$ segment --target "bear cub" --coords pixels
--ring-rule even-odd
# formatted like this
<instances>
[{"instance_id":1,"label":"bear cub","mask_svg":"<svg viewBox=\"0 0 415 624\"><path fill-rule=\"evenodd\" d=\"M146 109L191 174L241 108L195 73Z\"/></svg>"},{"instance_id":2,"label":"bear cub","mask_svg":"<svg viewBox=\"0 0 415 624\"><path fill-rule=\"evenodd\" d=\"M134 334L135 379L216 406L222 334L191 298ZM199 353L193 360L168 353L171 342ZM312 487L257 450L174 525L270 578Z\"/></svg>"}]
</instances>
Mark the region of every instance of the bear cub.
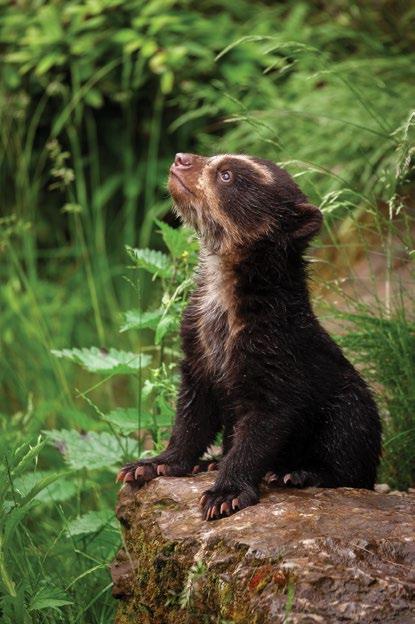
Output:
<instances>
[{"instance_id":1,"label":"bear cub","mask_svg":"<svg viewBox=\"0 0 415 624\"><path fill-rule=\"evenodd\" d=\"M137 461L121 468L118 481L135 481L139 486L159 475L180 476L217 468L217 477L213 487L205 492L200 501L204 520L220 519L259 501L259 483L265 477L269 484L284 487L340 487L373 488L381 449L381 429L378 411L367 385L318 321L311 307L307 284L307 265L304 253L310 241L321 229L322 215L319 209L310 204L289 174L270 161L249 156L228 154L211 157L179 153L170 169L169 189L179 216L197 231L201 244L196 286L183 317L181 331L184 355L181 367L182 376L175 424L167 448L158 456ZM219 431L223 431L223 457L217 464L200 459Z\"/></svg>"}]
</instances>

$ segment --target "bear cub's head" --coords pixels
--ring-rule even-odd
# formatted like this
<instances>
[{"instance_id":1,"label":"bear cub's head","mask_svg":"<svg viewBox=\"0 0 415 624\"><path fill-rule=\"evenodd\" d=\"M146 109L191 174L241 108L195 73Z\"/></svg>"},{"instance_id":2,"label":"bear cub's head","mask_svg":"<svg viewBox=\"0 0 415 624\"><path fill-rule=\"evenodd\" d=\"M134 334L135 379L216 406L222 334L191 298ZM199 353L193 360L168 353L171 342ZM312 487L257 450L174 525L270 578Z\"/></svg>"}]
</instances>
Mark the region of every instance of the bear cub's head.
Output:
<instances>
[{"instance_id":1,"label":"bear cub's head","mask_svg":"<svg viewBox=\"0 0 415 624\"><path fill-rule=\"evenodd\" d=\"M175 203L175 208L184 221L196 229L207 248L216 253L227 253L245 249L259 240L268 239L284 247L295 246L301 251L321 228L322 215L319 209L311 205L288 173L270 161L250 156L229 154L206 157L193 154L178 153L170 169L168 188Z\"/></svg>"}]
</instances>

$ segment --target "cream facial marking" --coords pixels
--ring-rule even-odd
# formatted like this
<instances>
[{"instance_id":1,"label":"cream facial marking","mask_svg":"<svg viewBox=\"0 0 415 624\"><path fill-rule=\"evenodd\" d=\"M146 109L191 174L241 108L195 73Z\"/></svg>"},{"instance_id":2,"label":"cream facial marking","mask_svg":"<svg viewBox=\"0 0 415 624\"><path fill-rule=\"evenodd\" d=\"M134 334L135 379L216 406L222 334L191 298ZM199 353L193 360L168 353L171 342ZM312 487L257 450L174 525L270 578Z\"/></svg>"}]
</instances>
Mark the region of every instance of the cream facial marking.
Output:
<instances>
[{"instance_id":1,"label":"cream facial marking","mask_svg":"<svg viewBox=\"0 0 415 624\"><path fill-rule=\"evenodd\" d=\"M274 182L272 171L268 169L266 163L256 162L253 157L242 155L222 154L208 158L195 155L188 156L189 164L184 167L174 164L171 169L170 182L174 197L174 190L177 194L177 211L188 224L195 228L200 237L202 242L210 252L218 253L222 255L232 253L238 248L242 248L251 241L268 234L272 225L272 219L258 213L254 227L245 227L226 210L226 206L222 205L223 199L223 185L220 181L221 170L230 169L230 175L238 175L238 163L244 164L243 168L251 179L253 183L263 187ZM236 191L233 199L236 210L241 199ZM229 189L233 187L233 179L231 179ZM232 190L231 197L225 201L232 201Z\"/></svg>"},{"instance_id":2,"label":"cream facial marking","mask_svg":"<svg viewBox=\"0 0 415 624\"><path fill-rule=\"evenodd\" d=\"M208 166L214 166L218 167L222 161L229 159L230 160L238 160L244 162L248 164L259 174L261 178L265 183L270 184L273 182L273 178L271 174L267 168L254 161L251 157L244 155L226 154L222 154L208 159Z\"/></svg>"},{"instance_id":3,"label":"cream facial marking","mask_svg":"<svg viewBox=\"0 0 415 624\"><path fill-rule=\"evenodd\" d=\"M240 244L243 242L238 229L232 222L223 212L220 208L220 198L217 189L212 184L210 179L212 167L211 168L208 163L203 169L200 175L196 186L215 221L222 226L228 237ZM224 240L222 247L227 245Z\"/></svg>"},{"instance_id":4,"label":"cream facial marking","mask_svg":"<svg viewBox=\"0 0 415 624\"><path fill-rule=\"evenodd\" d=\"M217 209L219 204L219 198L216 193L210 182L209 177L209 170L208 166L205 166L200 174L196 185L197 189L201 192L202 196L206 198L207 203L211 209Z\"/></svg>"}]
</instances>

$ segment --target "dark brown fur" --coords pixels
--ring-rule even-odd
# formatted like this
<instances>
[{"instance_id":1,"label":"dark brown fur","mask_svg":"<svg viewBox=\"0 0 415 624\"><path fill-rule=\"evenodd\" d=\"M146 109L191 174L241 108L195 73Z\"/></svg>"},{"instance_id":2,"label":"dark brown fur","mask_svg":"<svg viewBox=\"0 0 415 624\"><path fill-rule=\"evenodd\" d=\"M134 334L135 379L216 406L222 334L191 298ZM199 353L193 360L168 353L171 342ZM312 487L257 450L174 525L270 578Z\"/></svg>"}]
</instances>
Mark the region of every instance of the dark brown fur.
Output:
<instances>
[{"instance_id":1,"label":"dark brown fur","mask_svg":"<svg viewBox=\"0 0 415 624\"><path fill-rule=\"evenodd\" d=\"M183 342L182 383L178 401L176 422L167 449L157 457L127 465L120 471L119 480L136 480L140 485L159 474L177 476L208 469L209 464L199 460L219 431L223 430L223 454L214 488L204 493L201 503L205 520L218 518L258 502L260 481L267 473L269 481L281 486L373 487L380 453L380 420L369 389L316 319L309 300L303 254L310 240L320 230L322 219L320 211L310 204L290 176L271 162L246 156L228 155L207 158L179 153L171 169L169 188L180 216L200 233L201 249L197 287L184 314L181 333Z\"/></svg>"}]
</instances>

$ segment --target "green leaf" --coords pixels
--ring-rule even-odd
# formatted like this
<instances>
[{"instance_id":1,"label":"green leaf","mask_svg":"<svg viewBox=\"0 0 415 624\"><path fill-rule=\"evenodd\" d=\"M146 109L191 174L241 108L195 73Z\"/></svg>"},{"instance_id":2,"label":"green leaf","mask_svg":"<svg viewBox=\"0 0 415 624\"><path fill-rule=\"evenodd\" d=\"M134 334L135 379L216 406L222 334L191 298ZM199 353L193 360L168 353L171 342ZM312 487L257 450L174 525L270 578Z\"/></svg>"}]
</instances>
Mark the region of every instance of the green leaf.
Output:
<instances>
[{"instance_id":1,"label":"green leaf","mask_svg":"<svg viewBox=\"0 0 415 624\"><path fill-rule=\"evenodd\" d=\"M140 330L143 329L151 329L155 330L163 314L163 311L159 309L158 310L142 312L143 311L136 309L138 310L131 310L126 312L124 317L125 321L120 330L122 332L132 329Z\"/></svg>"},{"instance_id":2,"label":"green leaf","mask_svg":"<svg viewBox=\"0 0 415 624\"><path fill-rule=\"evenodd\" d=\"M178 319L171 315L165 315L160 321L156 329L155 342L157 345L160 344L165 335L170 332L177 330L178 323Z\"/></svg>"},{"instance_id":3,"label":"green leaf","mask_svg":"<svg viewBox=\"0 0 415 624\"><path fill-rule=\"evenodd\" d=\"M34 500L39 493L60 478L60 474L55 472L51 472L44 476L36 483L33 486L28 492L22 499L19 504L22 506L27 504Z\"/></svg>"},{"instance_id":4,"label":"green leaf","mask_svg":"<svg viewBox=\"0 0 415 624\"><path fill-rule=\"evenodd\" d=\"M2 536L0 533L0 578L9 595L15 598L17 594L16 593L16 589L14 581L13 581L5 563L4 550Z\"/></svg>"},{"instance_id":5,"label":"green leaf","mask_svg":"<svg viewBox=\"0 0 415 624\"><path fill-rule=\"evenodd\" d=\"M138 45L141 46L143 41L143 38L137 34L135 30L128 28L121 28L115 32L112 36L112 42L124 45L133 42L137 42Z\"/></svg>"},{"instance_id":6,"label":"green leaf","mask_svg":"<svg viewBox=\"0 0 415 624\"><path fill-rule=\"evenodd\" d=\"M106 414L104 419L112 425L116 430L124 435L128 435L139 430L141 428L146 428L154 425L154 420L151 414L146 413L138 415L137 408L117 408Z\"/></svg>"},{"instance_id":7,"label":"green leaf","mask_svg":"<svg viewBox=\"0 0 415 624\"><path fill-rule=\"evenodd\" d=\"M40 471L30 472L14 480L13 484L14 488L22 497L26 497L35 487L38 488L39 484L45 483L45 479L54 476L54 482L44 485L43 489L37 491L33 497L34 499L45 503L62 502L67 500L77 494L77 487L73 480L67 480L63 478L67 473L60 473L49 471Z\"/></svg>"},{"instance_id":8,"label":"green leaf","mask_svg":"<svg viewBox=\"0 0 415 624\"><path fill-rule=\"evenodd\" d=\"M52 430L45 433L50 441L63 455L66 463L73 469L78 470L85 468L90 469L95 469L110 468L121 463L125 456L134 455L137 451L137 441L128 438L121 440L116 436L105 432L90 432L85 435L73 430Z\"/></svg>"},{"instance_id":9,"label":"green leaf","mask_svg":"<svg viewBox=\"0 0 415 624\"><path fill-rule=\"evenodd\" d=\"M142 390L142 397L145 401L146 400L150 397L150 395L156 387L155 384L148 379L147 378L144 382Z\"/></svg>"},{"instance_id":10,"label":"green leaf","mask_svg":"<svg viewBox=\"0 0 415 624\"><path fill-rule=\"evenodd\" d=\"M28 504L22 507L16 506L11 501L7 500L3 504L3 509L7 514L4 521L2 517L3 535L0 535L0 542L3 541L3 549L4 551L14 543L16 538L16 529L23 524L24 519L31 511L33 507L33 504ZM1 559L1 552L0 554L0 561Z\"/></svg>"},{"instance_id":11,"label":"green leaf","mask_svg":"<svg viewBox=\"0 0 415 624\"><path fill-rule=\"evenodd\" d=\"M58 588L48 585L40 588L32 598L29 605L28 610L31 611L41 610L49 608L59 611L59 607L73 604L73 602L67 599L67 594Z\"/></svg>"},{"instance_id":12,"label":"green leaf","mask_svg":"<svg viewBox=\"0 0 415 624\"><path fill-rule=\"evenodd\" d=\"M107 526L117 528L118 524L114 516L113 510L108 510L95 511L91 511L77 518L69 523L67 527L67 535L72 537L80 535L95 533Z\"/></svg>"},{"instance_id":13,"label":"green leaf","mask_svg":"<svg viewBox=\"0 0 415 624\"><path fill-rule=\"evenodd\" d=\"M101 108L104 102L104 99L101 92L97 89L91 88L85 94L85 102L89 105L94 108Z\"/></svg>"},{"instance_id":14,"label":"green leaf","mask_svg":"<svg viewBox=\"0 0 415 624\"><path fill-rule=\"evenodd\" d=\"M41 441L39 436L39 441L34 447L29 444L24 444L18 448L15 452L15 457L17 464L12 469L12 475L16 476L24 472L27 466L34 464L38 457L41 449L42 449L46 442L45 438Z\"/></svg>"},{"instance_id":15,"label":"green leaf","mask_svg":"<svg viewBox=\"0 0 415 624\"><path fill-rule=\"evenodd\" d=\"M159 251L147 249L140 249L132 248L127 246L127 250L130 256L135 262L138 267L144 269L153 275L167 278L171 276L172 272L172 267L170 258L165 254Z\"/></svg>"},{"instance_id":16,"label":"green leaf","mask_svg":"<svg viewBox=\"0 0 415 624\"><path fill-rule=\"evenodd\" d=\"M197 248L197 244L193 232L189 229L184 227L178 228L174 228L163 222L157 219L156 222L159 227L165 244L172 256L176 259L180 258L183 253L187 253L195 251Z\"/></svg>"},{"instance_id":17,"label":"green leaf","mask_svg":"<svg viewBox=\"0 0 415 624\"><path fill-rule=\"evenodd\" d=\"M172 91L174 83L174 74L171 70L167 70L162 73L160 83L161 92L164 94L168 94Z\"/></svg>"},{"instance_id":18,"label":"green leaf","mask_svg":"<svg viewBox=\"0 0 415 624\"><path fill-rule=\"evenodd\" d=\"M63 55L56 53L52 53L43 57L37 65L36 70L36 74L40 76L46 73L55 65L61 65L65 60Z\"/></svg>"},{"instance_id":19,"label":"green leaf","mask_svg":"<svg viewBox=\"0 0 415 624\"><path fill-rule=\"evenodd\" d=\"M108 351L94 347L90 347L92 348L52 350L52 354L60 358L65 358L82 366L87 370L91 372L97 372L103 374L133 374L141 368L148 366L151 361L151 355L140 354L112 349Z\"/></svg>"}]
</instances>

